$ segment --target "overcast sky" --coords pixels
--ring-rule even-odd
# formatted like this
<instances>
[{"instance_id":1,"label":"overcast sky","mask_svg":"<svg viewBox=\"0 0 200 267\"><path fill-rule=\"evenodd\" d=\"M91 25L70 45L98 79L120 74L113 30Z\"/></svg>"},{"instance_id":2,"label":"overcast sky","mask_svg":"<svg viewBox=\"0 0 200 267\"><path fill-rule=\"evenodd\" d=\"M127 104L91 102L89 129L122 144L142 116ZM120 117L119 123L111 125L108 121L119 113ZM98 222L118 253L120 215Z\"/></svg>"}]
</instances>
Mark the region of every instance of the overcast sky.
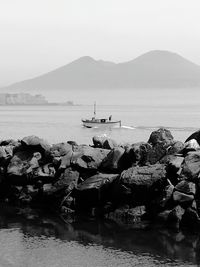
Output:
<instances>
[{"instance_id":1,"label":"overcast sky","mask_svg":"<svg viewBox=\"0 0 200 267\"><path fill-rule=\"evenodd\" d=\"M102 59L117 62L121 62L130 60L148 51L157 49L162 50L168 50L176 52L200 65L200 0L0 0L0 86L36 76L66 64L82 56L89 55L96 59Z\"/></svg>"}]
</instances>

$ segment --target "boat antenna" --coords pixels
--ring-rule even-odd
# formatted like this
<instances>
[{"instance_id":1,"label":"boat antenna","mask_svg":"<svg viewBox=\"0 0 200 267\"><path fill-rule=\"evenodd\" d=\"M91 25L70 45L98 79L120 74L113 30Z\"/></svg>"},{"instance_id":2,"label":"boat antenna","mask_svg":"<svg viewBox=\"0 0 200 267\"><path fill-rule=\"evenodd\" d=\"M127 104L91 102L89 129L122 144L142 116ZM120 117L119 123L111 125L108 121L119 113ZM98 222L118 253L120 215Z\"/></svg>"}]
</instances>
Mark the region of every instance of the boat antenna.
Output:
<instances>
[{"instance_id":1,"label":"boat antenna","mask_svg":"<svg viewBox=\"0 0 200 267\"><path fill-rule=\"evenodd\" d=\"M94 118L96 115L96 100L94 103Z\"/></svg>"}]
</instances>

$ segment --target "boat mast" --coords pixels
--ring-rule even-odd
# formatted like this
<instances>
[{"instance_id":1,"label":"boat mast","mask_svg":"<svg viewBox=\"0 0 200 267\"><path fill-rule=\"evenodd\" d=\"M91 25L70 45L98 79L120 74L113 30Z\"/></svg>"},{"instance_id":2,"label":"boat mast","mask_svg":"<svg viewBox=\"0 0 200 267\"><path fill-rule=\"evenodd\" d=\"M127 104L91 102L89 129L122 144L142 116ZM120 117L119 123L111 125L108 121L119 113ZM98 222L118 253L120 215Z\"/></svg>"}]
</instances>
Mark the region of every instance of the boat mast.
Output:
<instances>
[{"instance_id":1,"label":"boat mast","mask_svg":"<svg viewBox=\"0 0 200 267\"><path fill-rule=\"evenodd\" d=\"M94 103L94 117L96 117L96 100Z\"/></svg>"}]
</instances>

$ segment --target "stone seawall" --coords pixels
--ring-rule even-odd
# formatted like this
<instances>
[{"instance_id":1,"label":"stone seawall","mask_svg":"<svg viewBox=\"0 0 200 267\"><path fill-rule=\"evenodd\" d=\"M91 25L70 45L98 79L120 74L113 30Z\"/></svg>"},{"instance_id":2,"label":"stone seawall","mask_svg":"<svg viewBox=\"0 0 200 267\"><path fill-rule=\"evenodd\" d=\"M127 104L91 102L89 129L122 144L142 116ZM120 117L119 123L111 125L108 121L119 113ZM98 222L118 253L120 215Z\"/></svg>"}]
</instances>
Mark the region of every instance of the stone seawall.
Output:
<instances>
[{"instance_id":1,"label":"stone seawall","mask_svg":"<svg viewBox=\"0 0 200 267\"><path fill-rule=\"evenodd\" d=\"M74 140L51 145L41 138L34 136L25 137L21 140L4 140L0 142L0 198L2 202L7 202L19 206L26 206L48 208L61 214L70 220L81 214L88 216L105 218L121 224L142 227L150 222L158 222L177 229L184 227L200 228L200 131L195 132L184 143L175 140L169 130L162 128L152 132L147 142L128 144L118 144L113 140L103 137L93 136L93 146L85 145L78 145Z\"/></svg>"}]
</instances>

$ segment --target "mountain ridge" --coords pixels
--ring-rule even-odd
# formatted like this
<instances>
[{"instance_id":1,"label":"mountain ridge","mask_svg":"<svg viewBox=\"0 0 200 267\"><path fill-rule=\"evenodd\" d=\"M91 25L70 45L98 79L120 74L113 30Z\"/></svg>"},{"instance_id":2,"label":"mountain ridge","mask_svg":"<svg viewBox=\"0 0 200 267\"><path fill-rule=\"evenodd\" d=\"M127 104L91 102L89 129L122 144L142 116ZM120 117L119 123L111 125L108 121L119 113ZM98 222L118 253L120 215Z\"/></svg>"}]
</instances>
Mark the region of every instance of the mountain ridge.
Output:
<instances>
[{"instance_id":1,"label":"mountain ridge","mask_svg":"<svg viewBox=\"0 0 200 267\"><path fill-rule=\"evenodd\" d=\"M3 88L7 90L24 90L28 92L34 89L41 90L65 90L90 88L97 89L106 88L110 89L117 88L158 88L200 87L200 66L185 58L176 53L164 50L153 50L141 55L130 61L119 63L101 60L96 60L89 56L84 56L56 69L34 78L12 84Z\"/></svg>"}]
</instances>

